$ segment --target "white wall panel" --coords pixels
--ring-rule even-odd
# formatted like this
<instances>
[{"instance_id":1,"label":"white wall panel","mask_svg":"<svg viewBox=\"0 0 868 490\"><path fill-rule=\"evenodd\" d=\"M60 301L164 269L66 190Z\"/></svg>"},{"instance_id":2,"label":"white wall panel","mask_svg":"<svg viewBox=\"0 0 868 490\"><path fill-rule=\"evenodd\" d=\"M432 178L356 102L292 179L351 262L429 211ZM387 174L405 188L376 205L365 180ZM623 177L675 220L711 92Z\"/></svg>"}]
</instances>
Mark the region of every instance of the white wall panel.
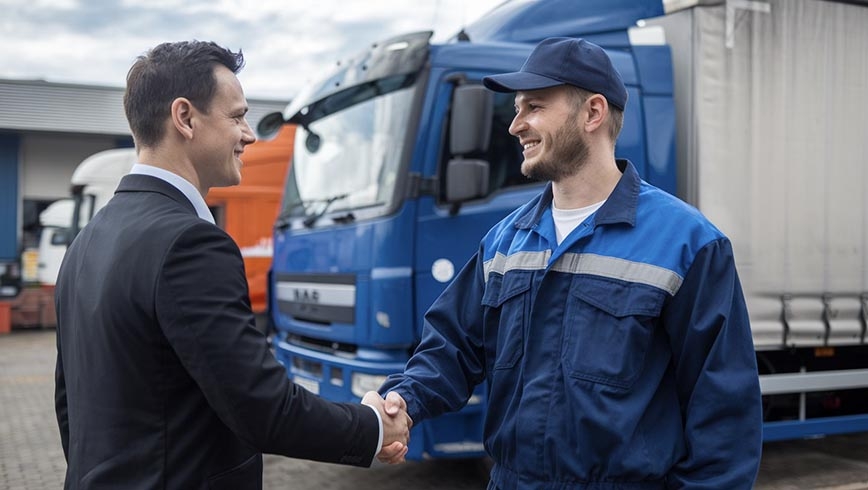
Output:
<instances>
[{"instance_id":1,"label":"white wall panel","mask_svg":"<svg viewBox=\"0 0 868 490\"><path fill-rule=\"evenodd\" d=\"M76 166L87 157L99 151L116 147L116 138L94 135L90 136L47 133L29 133L22 137L21 153L22 157L22 194L24 199L54 199L70 196L70 179Z\"/></svg>"}]
</instances>

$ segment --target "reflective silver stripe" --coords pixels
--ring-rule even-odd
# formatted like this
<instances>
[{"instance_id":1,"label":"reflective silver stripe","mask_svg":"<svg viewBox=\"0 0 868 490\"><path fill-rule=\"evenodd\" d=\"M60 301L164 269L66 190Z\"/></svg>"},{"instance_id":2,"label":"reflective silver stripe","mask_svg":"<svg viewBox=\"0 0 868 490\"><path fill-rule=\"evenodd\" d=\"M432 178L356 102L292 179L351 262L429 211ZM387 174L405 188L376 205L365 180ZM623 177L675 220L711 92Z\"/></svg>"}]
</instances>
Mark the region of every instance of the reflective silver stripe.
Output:
<instances>
[{"instance_id":1,"label":"reflective silver stripe","mask_svg":"<svg viewBox=\"0 0 868 490\"><path fill-rule=\"evenodd\" d=\"M666 291L672 295L676 293L682 284L683 278L675 272L659 266L612 257L603 256L595 254L584 254L566 253L551 267L554 271L576 274L589 274L626 281L650 285Z\"/></svg>"},{"instance_id":2,"label":"reflective silver stripe","mask_svg":"<svg viewBox=\"0 0 868 490\"><path fill-rule=\"evenodd\" d=\"M520 252L507 256L499 252L491 259L484 263L484 279L487 283L490 272L494 272L502 275L511 270L542 270L546 268L551 255L551 250L536 252Z\"/></svg>"},{"instance_id":3,"label":"reflective silver stripe","mask_svg":"<svg viewBox=\"0 0 868 490\"><path fill-rule=\"evenodd\" d=\"M678 274L668 269L650 264L594 254L582 254L568 253L561 256L552 267L553 271L575 274L588 274L649 285L663 290L673 295L677 292L684 279ZM493 259L484 262L484 278L487 283L491 271L502 275L511 270L542 270L546 268L551 255L550 250L535 252L521 252L507 256L498 252Z\"/></svg>"},{"instance_id":4,"label":"reflective silver stripe","mask_svg":"<svg viewBox=\"0 0 868 490\"><path fill-rule=\"evenodd\" d=\"M388 279L410 277L412 276L412 268L408 267L398 267L386 268L382 267L380 268L373 268L371 271L371 279Z\"/></svg>"},{"instance_id":5,"label":"reflective silver stripe","mask_svg":"<svg viewBox=\"0 0 868 490\"><path fill-rule=\"evenodd\" d=\"M301 282L279 281L276 288L276 295L279 300L292 302L313 303L324 305L334 306L351 307L355 305L355 299L356 287L353 285Z\"/></svg>"}]
</instances>

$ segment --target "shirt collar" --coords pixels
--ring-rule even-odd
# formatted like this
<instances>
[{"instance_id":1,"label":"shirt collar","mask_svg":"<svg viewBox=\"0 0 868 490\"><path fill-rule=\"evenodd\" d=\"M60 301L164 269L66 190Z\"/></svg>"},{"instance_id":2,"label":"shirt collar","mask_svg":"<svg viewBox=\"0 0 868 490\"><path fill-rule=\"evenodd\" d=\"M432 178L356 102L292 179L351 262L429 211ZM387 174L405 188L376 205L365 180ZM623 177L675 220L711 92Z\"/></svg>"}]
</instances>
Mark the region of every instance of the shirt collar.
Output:
<instances>
[{"instance_id":1,"label":"shirt collar","mask_svg":"<svg viewBox=\"0 0 868 490\"><path fill-rule=\"evenodd\" d=\"M616 162L623 175L606 201L596 213L595 225L604 224L625 223L635 227L636 213L641 180L634 166L629 160L619 158ZM539 222L542 216L551 206L553 198L551 182L549 183L534 206L530 207L515 223L516 228L523 229L529 229Z\"/></svg>"},{"instance_id":2,"label":"shirt collar","mask_svg":"<svg viewBox=\"0 0 868 490\"><path fill-rule=\"evenodd\" d=\"M186 196L193 206L197 214L200 218L209 222L215 225L215 221L204 199L194 185L180 176L164 169L145 164L137 163L132 168L129 173L134 174L148 175L164 181L176 188Z\"/></svg>"}]
</instances>

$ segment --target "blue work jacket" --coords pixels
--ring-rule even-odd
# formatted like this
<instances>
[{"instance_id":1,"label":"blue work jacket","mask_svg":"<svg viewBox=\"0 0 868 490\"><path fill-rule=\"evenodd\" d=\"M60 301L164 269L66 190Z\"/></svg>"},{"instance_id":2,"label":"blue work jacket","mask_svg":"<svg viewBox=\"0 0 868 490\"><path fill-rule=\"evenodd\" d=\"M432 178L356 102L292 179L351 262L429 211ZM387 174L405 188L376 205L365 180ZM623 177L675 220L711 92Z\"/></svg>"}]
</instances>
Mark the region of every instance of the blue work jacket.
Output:
<instances>
[{"instance_id":1,"label":"blue work jacket","mask_svg":"<svg viewBox=\"0 0 868 490\"><path fill-rule=\"evenodd\" d=\"M410 417L417 421L462 408L477 384L487 381L488 403L484 431L485 448L494 461L490 489L750 489L757 474L761 450L761 397L747 311L728 239L694 208L641 180L630 162L618 160L623 175L605 204L557 245L551 210L551 187L496 225L484 237L477 252L427 312L420 344L403 373L389 377L380 392L397 391L407 400Z\"/></svg>"}]
</instances>

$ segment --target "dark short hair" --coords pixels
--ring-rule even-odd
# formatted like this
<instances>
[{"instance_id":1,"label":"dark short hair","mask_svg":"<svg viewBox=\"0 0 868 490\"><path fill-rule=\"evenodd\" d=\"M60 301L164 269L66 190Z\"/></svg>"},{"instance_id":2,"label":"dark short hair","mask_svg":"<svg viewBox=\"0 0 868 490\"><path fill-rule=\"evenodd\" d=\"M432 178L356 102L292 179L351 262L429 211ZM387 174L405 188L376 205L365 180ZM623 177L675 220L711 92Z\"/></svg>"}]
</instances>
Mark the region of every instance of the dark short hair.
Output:
<instances>
[{"instance_id":1,"label":"dark short hair","mask_svg":"<svg viewBox=\"0 0 868 490\"><path fill-rule=\"evenodd\" d=\"M207 112L216 89L214 69L217 64L222 65L237 74L245 64L241 50L235 53L214 43L195 40L160 44L137 58L128 73L124 101L124 110L137 146L152 147L159 143L163 137L165 119L169 117L172 103L177 97L188 98L197 109Z\"/></svg>"},{"instance_id":2,"label":"dark short hair","mask_svg":"<svg viewBox=\"0 0 868 490\"><path fill-rule=\"evenodd\" d=\"M613 105L609 105L609 112L608 129L609 135L613 144L615 143L622 129L624 116L623 110ZM576 110L590 97L595 94L581 88L570 85L565 85L567 88Z\"/></svg>"}]
</instances>

